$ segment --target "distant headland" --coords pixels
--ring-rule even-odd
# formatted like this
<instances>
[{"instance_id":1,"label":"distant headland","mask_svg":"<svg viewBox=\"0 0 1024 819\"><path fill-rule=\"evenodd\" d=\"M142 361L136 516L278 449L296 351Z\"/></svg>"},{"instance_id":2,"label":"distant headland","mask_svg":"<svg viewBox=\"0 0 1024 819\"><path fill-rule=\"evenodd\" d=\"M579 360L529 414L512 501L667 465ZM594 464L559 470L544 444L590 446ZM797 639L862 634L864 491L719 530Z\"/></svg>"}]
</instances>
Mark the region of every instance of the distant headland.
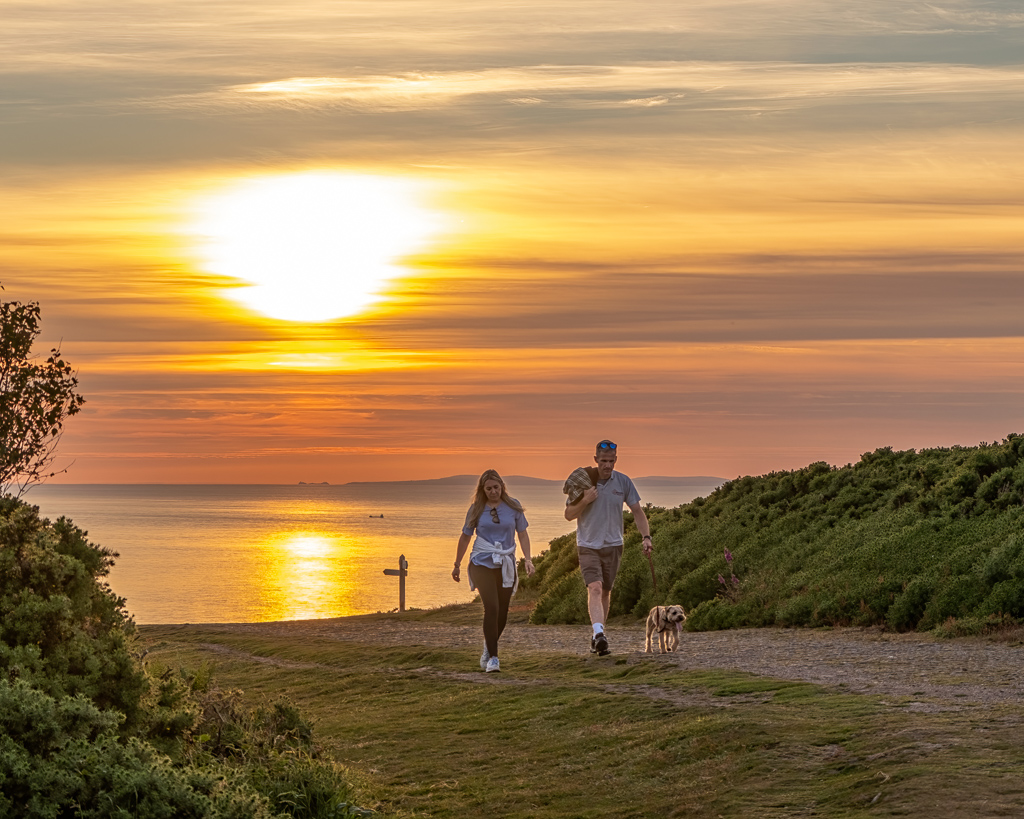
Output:
<instances>
[{"instance_id":1,"label":"distant headland","mask_svg":"<svg viewBox=\"0 0 1024 819\"><path fill-rule=\"evenodd\" d=\"M728 482L726 478L710 476L648 476L633 478L634 482L651 487L660 486L716 486ZM401 481L354 481L343 484L344 486L389 485L423 485L456 486L473 486L480 476L467 474L441 478ZM562 486L564 480L558 480L514 475L504 477L505 482L511 487L520 486Z\"/></svg>"}]
</instances>

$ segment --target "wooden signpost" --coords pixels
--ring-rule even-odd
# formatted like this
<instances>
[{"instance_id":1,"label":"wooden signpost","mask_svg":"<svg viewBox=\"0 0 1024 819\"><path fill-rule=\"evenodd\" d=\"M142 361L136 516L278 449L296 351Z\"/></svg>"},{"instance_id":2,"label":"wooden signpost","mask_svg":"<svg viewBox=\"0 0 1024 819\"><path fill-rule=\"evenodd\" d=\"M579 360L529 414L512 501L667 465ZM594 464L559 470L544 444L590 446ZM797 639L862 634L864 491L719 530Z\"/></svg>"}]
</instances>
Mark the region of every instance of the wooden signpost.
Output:
<instances>
[{"instance_id":1,"label":"wooden signpost","mask_svg":"<svg viewBox=\"0 0 1024 819\"><path fill-rule=\"evenodd\" d=\"M391 576L399 576L399 611L405 612L405 579L408 573L408 563L403 553L399 559L399 569L387 569L383 570L384 575Z\"/></svg>"}]
</instances>

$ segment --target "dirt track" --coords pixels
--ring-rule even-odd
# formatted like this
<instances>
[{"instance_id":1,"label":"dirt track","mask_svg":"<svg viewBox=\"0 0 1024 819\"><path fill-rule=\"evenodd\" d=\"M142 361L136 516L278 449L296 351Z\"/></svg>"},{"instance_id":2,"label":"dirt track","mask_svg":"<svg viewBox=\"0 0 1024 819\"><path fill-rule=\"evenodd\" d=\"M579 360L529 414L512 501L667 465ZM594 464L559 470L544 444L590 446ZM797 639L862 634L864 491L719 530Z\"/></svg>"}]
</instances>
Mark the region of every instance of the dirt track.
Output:
<instances>
[{"instance_id":1,"label":"dirt track","mask_svg":"<svg viewBox=\"0 0 1024 819\"><path fill-rule=\"evenodd\" d=\"M780 679L805 681L888 698L897 698L911 710L956 711L1024 701L1024 648L980 640L941 641L925 635L898 635L853 629L827 630L753 629L710 633L683 633L679 653L659 656L657 660L685 669L732 669ZM315 638L366 643L466 647L469 665L475 665L481 639L480 626L352 617L328 620L206 626L200 628L304 638ZM501 641L503 668L514 673L516 651L546 651L589 656L589 627L509 624ZM607 660L643 658L643 625L608 628L613 655Z\"/></svg>"}]
</instances>

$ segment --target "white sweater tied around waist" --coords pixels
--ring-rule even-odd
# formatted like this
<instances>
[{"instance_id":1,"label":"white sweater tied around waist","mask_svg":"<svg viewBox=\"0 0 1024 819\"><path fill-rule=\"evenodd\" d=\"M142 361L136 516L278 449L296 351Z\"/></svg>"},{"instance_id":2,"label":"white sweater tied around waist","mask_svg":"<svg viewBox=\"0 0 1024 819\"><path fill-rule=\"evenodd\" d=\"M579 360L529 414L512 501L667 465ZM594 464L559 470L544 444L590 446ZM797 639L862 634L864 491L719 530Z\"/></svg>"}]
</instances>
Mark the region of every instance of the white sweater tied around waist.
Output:
<instances>
[{"instance_id":1,"label":"white sweater tied around waist","mask_svg":"<svg viewBox=\"0 0 1024 819\"><path fill-rule=\"evenodd\" d=\"M507 548L492 543L477 535L472 547L471 561L473 555L481 554L487 555L489 560L493 562L494 566L500 568L502 573L502 587L507 588L512 587L514 596L518 587L518 581L517 562L514 556L515 552L515 544ZM470 573L469 585L471 592L476 590Z\"/></svg>"}]
</instances>

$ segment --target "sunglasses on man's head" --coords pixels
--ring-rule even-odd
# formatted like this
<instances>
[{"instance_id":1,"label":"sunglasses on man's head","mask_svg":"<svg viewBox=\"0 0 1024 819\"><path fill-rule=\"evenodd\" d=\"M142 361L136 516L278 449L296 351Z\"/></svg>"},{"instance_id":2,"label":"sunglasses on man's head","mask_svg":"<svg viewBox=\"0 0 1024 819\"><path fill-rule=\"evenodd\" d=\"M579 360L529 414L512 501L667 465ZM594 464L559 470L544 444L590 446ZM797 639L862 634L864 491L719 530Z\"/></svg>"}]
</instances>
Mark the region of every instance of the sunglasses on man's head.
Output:
<instances>
[{"instance_id":1,"label":"sunglasses on man's head","mask_svg":"<svg viewBox=\"0 0 1024 819\"><path fill-rule=\"evenodd\" d=\"M492 521L496 524L500 524L500 518L496 507L491 507L490 510Z\"/></svg>"},{"instance_id":2,"label":"sunglasses on man's head","mask_svg":"<svg viewBox=\"0 0 1024 819\"><path fill-rule=\"evenodd\" d=\"M603 441L598 445L598 449L603 450L616 450L617 446L614 442L608 441Z\"/></svg>"}]
</instances>

